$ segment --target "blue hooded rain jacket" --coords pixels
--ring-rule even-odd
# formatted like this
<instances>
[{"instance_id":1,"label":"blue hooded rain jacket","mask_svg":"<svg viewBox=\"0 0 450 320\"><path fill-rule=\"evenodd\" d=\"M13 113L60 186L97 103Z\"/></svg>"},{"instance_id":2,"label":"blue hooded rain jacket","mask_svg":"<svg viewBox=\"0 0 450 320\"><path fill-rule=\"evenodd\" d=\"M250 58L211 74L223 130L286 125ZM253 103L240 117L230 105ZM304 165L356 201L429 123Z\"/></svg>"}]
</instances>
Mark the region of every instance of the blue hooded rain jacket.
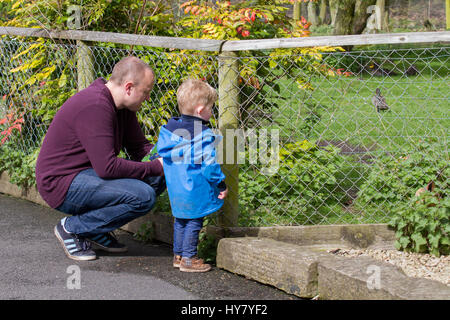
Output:
<instances>
[{"instance_id":1,"label":"blue hooded rain jacket","mask_svg":"<svg viewBox=\"0 0 450 320\"><path fill-rule=\"evenodd\" d=\"M220 165L217 163L215 145L223 137L215 135L211 129L207 128L192 138L188 135L183 137L168 130L166 126L162 126L160 132L157 145L157 149L159 154L163 159L166 182L173 216L177 218L186 219L194 219L202 217L217 211L223 206L223 200L217 198L220 192L218 184L225 179L225 175L222 173Z\"/></svg>"}]
</instances>

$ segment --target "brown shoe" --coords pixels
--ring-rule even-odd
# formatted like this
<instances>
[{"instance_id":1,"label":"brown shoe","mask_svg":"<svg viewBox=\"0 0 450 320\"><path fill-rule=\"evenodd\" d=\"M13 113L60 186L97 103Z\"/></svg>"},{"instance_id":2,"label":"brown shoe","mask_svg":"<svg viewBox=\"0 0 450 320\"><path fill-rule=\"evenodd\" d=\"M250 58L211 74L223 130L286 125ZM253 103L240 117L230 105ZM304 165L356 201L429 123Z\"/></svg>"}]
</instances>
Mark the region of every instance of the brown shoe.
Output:
<instances>
[{"instance_id":1,"label":"brown shoe","mask_svg":"<svg viewBox=\"0 0 450 320\"><path fill-rule=\"evenodd\" d=\"M182 257L179 255L174 255L173 260L173 267L178 268L180 267L180 265Z\"/></svg>"},{"instance_id":2,"label":"brown shoe","mask_svg":"<svg viewBox=\"0 0 450 320\"><path fill-rule=\"evenodd\" d=\"M211 265L209 264L205 264L203 260L199 258L195 257L189 258L183 257L181 260L180 267L180 271L187 272L206 272L210 270L211 269Z\"/></svg>"}]
</instances>

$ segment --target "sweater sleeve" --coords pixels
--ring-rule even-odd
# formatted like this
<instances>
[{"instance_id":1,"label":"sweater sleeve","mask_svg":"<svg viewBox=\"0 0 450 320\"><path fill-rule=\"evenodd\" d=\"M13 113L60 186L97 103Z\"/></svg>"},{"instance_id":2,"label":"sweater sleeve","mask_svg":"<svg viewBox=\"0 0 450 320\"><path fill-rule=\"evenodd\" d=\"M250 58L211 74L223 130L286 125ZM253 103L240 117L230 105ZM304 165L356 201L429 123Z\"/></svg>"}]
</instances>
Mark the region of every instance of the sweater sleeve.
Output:
<instances>
[{"instance_id":1,"label":"sweater sleeve","mask_svg":"<svg viewBox=\"0 0 450 320\"><path fill-rule=\"evenodd\" d=\"M118 126L115 113L110 110L105 104L98 103L97 107L85 108L79 112L73 120L76 133L81 143L87 154L93 168L99 177L107 179L110 178L130 178L143 179L147 176L157 176L163 173L162 166L158 160L150 162L139 162L118 158L115 153L115 130L118 130Z\"/></svg>"},{"instance_id":2,"label":"sweater sleeve","mask_svg":"<svg viewBox=\"0 0 450 320\"><path fill-rule=\"evenodd\" d=\"M146 138L139 124L135 113L127 110L123 110L126 112L125 125L126 129L124 135L123 144L126 149L132 160L141 161L143 157L147 155L150 151L153 146Z\"/></svg>"}]
</instances>

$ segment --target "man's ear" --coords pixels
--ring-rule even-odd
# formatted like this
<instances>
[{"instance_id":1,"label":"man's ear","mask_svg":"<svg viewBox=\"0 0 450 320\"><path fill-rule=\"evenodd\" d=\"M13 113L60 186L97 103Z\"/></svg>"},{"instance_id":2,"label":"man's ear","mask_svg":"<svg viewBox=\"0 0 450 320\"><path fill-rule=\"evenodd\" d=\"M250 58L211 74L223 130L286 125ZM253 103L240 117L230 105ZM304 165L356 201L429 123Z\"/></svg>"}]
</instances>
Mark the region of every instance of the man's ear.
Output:
<instances>
[{"instance_id":1,"label":"man's ear","mask_svg":"<svg viewBox=\"0 0 450 320\"><path fill-rule=\"evenodd\" d=\"M133 87L133 83L130 81L126 81L124 85L126 94L129 95L131 94L131 88Z\"/></svg>"}]
</instances>

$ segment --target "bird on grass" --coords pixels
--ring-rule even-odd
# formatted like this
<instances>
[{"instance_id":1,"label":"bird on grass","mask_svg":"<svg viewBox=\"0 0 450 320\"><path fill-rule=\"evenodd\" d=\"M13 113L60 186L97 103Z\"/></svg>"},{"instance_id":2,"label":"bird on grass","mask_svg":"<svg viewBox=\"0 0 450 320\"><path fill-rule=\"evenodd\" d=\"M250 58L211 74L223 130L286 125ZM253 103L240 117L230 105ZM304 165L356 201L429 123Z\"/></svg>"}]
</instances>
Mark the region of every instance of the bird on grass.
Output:
<instances>
[{"instance_id":1,"label":"bird on grass","mask_svg":"<svg viewBox=\"0 0 450 320\"><path fill-rule=\"evenodd\" d=\"M386 102L384 97L381 94L381 92L379 88L376 88L376 90L375 94L372 98L372 102L376 108L378 113L381 110L389 110L389 107Z\"/></svg>"}]
</instances>

